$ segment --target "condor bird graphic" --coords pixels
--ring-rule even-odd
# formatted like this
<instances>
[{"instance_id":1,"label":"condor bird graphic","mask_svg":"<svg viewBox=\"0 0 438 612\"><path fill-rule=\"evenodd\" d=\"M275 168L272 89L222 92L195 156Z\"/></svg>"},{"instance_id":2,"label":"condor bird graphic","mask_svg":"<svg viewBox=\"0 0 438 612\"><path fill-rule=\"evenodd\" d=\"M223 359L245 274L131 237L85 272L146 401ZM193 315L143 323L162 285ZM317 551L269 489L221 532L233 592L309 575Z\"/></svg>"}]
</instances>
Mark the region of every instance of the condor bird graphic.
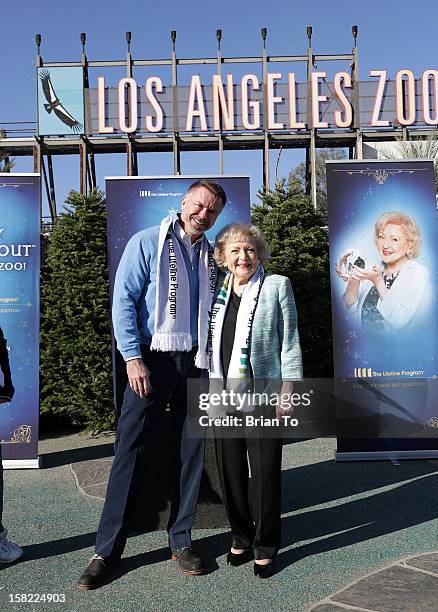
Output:
<instances>
[{"instance_id":1,"label":"condor bird graphic","mask_svg":"<svg viewBox=\"0 0 438 612\"><path fill-rule=\"evenodd\" d=\"M73 132L78 133L83 132L83 125L72 116L65 108L55 93L51 80L49 70L40 70L39 77L41 81L44 94L47 101L43 106L49 115L53 111L58 118L65 124L72 129Z\"/></svg>"}]
</instances>

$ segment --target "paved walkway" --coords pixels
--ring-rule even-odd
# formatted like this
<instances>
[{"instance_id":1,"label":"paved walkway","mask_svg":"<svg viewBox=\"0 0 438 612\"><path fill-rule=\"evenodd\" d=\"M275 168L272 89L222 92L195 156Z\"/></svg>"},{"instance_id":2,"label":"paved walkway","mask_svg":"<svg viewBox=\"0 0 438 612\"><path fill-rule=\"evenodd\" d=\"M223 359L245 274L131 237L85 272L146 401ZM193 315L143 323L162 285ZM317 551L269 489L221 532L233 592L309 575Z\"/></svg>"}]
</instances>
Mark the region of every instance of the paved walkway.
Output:
<instances>
[{"instance_id":1,"label":"paved walkway","mask_svg":"<svg viewBox=\"0 0 438 612\"><path fill-rule=\"evenodd\" d=\"M339 612L347 610L361 610L369 612L432 612L438 610L438 552L434 552L407 558L384 569L372 573L353 582L346 587L314 605L309 610L316 612Z\"/></svg>"},{"instance_id":2,"label":"paved walkway","mask_svg":"<svg viewBox=\"0 0 438 612\"><path fill-rule=\"evenodd\" d=\"M438 611L438 510L438 460L400 462L400 467L387 462L337 463L333 462L334 440L315 440L285 445L283 456L283 545L278 558L276 574L268 581L257 580L252 574L251 563L235 569L226 565L225 558L229 543L229 536L220 504L213 503L216 484L212 478L209 491L210 502L201 502L197 528L194 533L197 548L209 563L209 572L204 576L192 578L182 575L170 559L164 531L141 533L130 538L119 570L114 580L99 590L83 593L73 585L91 556L111 459L113 439L74 435L41 441L42 469L5 472L5 522L13 539L23 545L26 554L21 562L0 570L0 610L104 610L111 611L220 610L304 612L312 607L319 612L352 609L388 611ZM62 593L67 602L54 606L44 605L12 604L9 596L19 593ZM165 515L164 503L156 517Z\"/></svg>"}]
</instances>

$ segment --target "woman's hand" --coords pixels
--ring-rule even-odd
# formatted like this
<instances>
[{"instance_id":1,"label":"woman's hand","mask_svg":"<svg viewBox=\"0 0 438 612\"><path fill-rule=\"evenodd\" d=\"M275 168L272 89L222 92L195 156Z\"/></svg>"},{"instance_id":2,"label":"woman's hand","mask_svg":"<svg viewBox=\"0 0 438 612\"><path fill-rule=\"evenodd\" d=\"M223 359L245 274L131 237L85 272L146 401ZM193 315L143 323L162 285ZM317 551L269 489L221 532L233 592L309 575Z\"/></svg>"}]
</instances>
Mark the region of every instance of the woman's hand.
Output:
<instances>
[{"instance_id":1,"label":"woman's hand","mask_svg":"<svg viewBox=\"0 0 438 612\"><path fill-rule=\"evenodd\" d=\"M388 291L383 279L382 272L379 266L374 264L371 268L365 269L360 268L355 265L352 274L352 278L362 281L367 280L373 283L378 291L380 297L382 300Z\"/></svg>"},{"instance_id":2,"label":"woman's hand","mask_svg":"<svg viewBox=\"0 0 438 612\"><path fill-rule=\"evenodd\" d=\"M279 401L276 407L276 414L277 418L281 418L282 416L287 415L293 416L294 412L294 408L292 405L292 398L294 383L290 381L284 381L282 385L281 391L279 395Z\"/></svg>"},{"instance_id":3,"label":"woman's hand","mask_svg":"<svg viewBox=\"0 0 438 612\"><path fill-rule=\"evenodd\" d=\"M353 266L351 273L351 277L357 280L362 281L367 280L371 282L376 285L382 277L381 270L375 263L372 267L367 269L358 267L359 266Z\"/></svg>"}]
</instances>

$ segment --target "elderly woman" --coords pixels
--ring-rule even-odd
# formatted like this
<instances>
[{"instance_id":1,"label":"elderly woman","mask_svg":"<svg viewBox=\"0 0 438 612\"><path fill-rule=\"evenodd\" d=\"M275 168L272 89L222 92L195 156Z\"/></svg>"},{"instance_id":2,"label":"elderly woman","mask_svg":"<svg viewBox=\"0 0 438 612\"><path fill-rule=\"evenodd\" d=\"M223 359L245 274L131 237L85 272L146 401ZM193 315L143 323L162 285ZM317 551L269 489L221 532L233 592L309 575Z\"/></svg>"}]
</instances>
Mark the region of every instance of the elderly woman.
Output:
<instances>
[{"instance_id":1,"label":"elderly woman","mask_svg":"<svg viewBox=\"0 0 438 612\"><path fill-rule=\"evenodd\" d=\"M302 365L294 297L289 279L279 275L266 274L263 265L268 256L268 246L262 233L255 225L234 223L223 228L216 238L214 257L218 266L227 272L216 298L212 311L209 348L210 376L227 381L227 388L233 387L233 381L269 379L281 382L281 396L292 392L293 382L302 378ZM223 498L232 532L232 547L227 556L227 564L238 566L252 558L254 548L254 575L266 579L272 574L274 561L280 545L282 440L278 437L255 435L243 426L235 438L215 430L216 453ZM249 476L247 454L249 459L253 484L253 501L251 513L248 495ZM278 405L277 417L285 413Z\"/></svg>"},{"instance_id":2,"label":"elderly woman","mask_svg":"<svg viewBox=\"0 0 438 612\"><path fill-rule=\"evenodd\" d=\"M363 267L354 264L348 274L344 272L346 260L351 252L345 253L336 267L337 274L348 283L343 297L346 308L358 313L362 324L371 330L382 332L403 329L414 329L424 325L431 300L431 284L429 272L425 266L415 261L421 251L421 237L420 230L415 220L402 212L393 211L382 214L377 220L375 226L375 241L382 264Z\"/></svg>"}]
</instances>

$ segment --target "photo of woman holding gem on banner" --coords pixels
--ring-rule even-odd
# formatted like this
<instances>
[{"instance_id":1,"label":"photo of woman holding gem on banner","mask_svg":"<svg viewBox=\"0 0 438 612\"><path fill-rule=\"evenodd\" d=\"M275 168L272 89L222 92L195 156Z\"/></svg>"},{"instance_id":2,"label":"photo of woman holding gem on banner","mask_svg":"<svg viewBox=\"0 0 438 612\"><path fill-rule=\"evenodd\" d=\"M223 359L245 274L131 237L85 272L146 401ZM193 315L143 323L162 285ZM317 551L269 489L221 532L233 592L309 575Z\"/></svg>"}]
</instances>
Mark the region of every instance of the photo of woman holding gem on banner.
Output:
<instances>
[{"instance_id":1,"label":"photo of woman holding gem on banner","mask_svg":"<svg viewBox=\"0 0 438 612\"><path fill-rule=\"evenodd\" d=\"M357 315L363 327L374 333L391 333L409 329L416 330L427 325L431 304L431 280L427 267L415 261L420 253L422 244L420 228L413 218L399 211L391 211L380 215L375 224L374 237L381 263L367 263L359 255L353 263L347 261L355 253L351 250L344 253L336 266L336 272L347 284L343 299L346 308Z\"/></svg>"},{"instance_id":2,"label":"photo of woman holding gem on banner","mask_svg":"<svg viewBox=\"0 0 438 612\"><path fill-rule=\"evenodd\" d=\"M425 160L401 160L391 161L352 160L327 164L328 215L331 285L332 322L335 378L370 377L392 377L405 378L438 376L438 255L436 249L438 242L438 216L433 162Z\"/></svg>"}]
</instances>

